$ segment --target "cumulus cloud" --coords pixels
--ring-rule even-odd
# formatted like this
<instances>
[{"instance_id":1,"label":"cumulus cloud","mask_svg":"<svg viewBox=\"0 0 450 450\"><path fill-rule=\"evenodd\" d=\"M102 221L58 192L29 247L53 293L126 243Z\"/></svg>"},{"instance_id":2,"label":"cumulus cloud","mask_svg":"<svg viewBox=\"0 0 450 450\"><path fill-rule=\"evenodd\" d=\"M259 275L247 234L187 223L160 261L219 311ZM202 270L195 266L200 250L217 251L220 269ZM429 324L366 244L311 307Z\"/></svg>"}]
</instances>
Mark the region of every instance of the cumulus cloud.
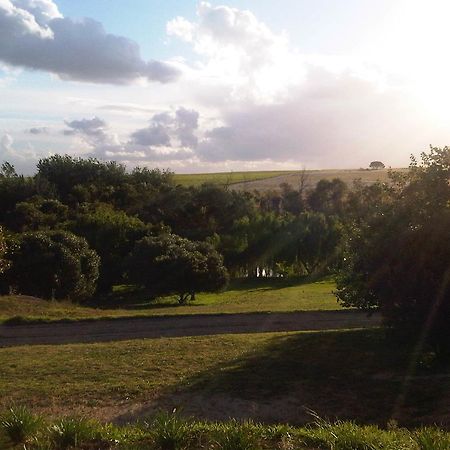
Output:
<instances>
[{"instance_id":1,"label":"cumulus cloud","mask_svg":"<svg viewBox=\"0 0 450 450\"><path fill-rule=\"evenodd\" d=\"M9 161L17 168L19 172L32 173L39 158L38 154L31 145L27 145L19 150L16 148L14 138L9 133L5 133L0 140L0 162Z\"/></svg>"},{"instance_id":2,"label":"cumulus cloud","mask_svg":"<svg viewBox=\"0 0 450 450\"><path fill-rule=\"evenodd\" d=\"M197 12L198 20L193 23L182 17L178 17L168 22L166 28L167 34L190 43L201 59L197 63L197 77L207 84L228 86L228 99L234 101L248 98L263 101L285 94L288 87L302 77L301 60L290 47L287 37L282 33L276 34L265 24L257 19L252 12L226 6L213 6L207 2L200 2Z\"/></svg>"},{"instance_id":3,"label":"cumulus cloud","mask_svg":"<svg viewBox=\"0 0 450 450\"><path fill-rule=\"evenodd\" d=\"M25 131L28 133L34 135L48 134L49 131L47 127L32 127Z\"/></svg>"},{"instance_id":4,"label":"cumulus cloud","mask_svg":"<svg viewBox=\"0 0 450 450\"><path fill-rule=\"evenodd\" d=\"M194 133L198 127L198 115L196 111L180 108L173 112L162 112L153 115L148 127L135 130L127 137L121 139L110 131L106 122L98 117L79 119L65 122L67 128L63 130L63 135L80 139L84 145L89 155L102 159L116 160L124 162L143 163L156 163L170 161L180 161L195 157L194 147L197 143L197 139Z\"/></svg>"},{"instance_id":5,"label":"cumulus cloud","mask_svg":"<svg viewBox=\"0 0 450 450\"><path fill-rule=\"evenodd\" d=\"M175 145L188 148L196 148L198 140L195 133L198 128L199 113L194 110L190 110L183 108L179 108L174 114L166 112L155 114L152 118L148 127L137 130L131 134L131 143L146 146L161 146L172 147L175 140Z\"/></svg>"},{"instance_id":6,"label":"cumulus cloud","mask_svg":"<svg viewBox=\"0 0 450 450\"><path fill-rule=\"evenodd\" d=\"M389 88L381 91L377 85L369 81L360 79L350 74L336 75L317 69L311 70L307 81L296 88L288 101L263 105L243 104L224 113L223 125L207 130L198 147L198 154L201 159L214 162L231 160L254 161L262 160L281 161L294 161L314 167L352 166L365 166L368 158L391 158L393 145L409 154L412 149L418 149L430 139L432 126L409 97L401 91Z\"/></svg>"},{"instance_id":7,"label":"cumulus cloud","mask_svg":"<svg viewBox=\"0 0 450 450\"><path fill-rule=\"evenodd\" d=\"M0 0L0 59L10 65L51 72L64 79L101 83L128 84L140 78L164 83L172 81L178 77L179 71L173 65L155 60L145 61L141 58L139 47L135 42L124 37L106 33L101 23L88 18L78 21L63 17L53 0Z\"/></svg>"},{"instance_id":8,"label":"cumulus cloud","mask_svg":"<svg viewBox=\"0 0 450 450\"><path fill-rule=\"evenodd\" d=\"M89 119L84 118L80 120L65 121L65 124L69 127L62 132L66 135L79 135L98 138L99 139L103 139L106 135L105 130L106 126L106 122L101 119L94 117Z\"/></svg>"}]
</instances>

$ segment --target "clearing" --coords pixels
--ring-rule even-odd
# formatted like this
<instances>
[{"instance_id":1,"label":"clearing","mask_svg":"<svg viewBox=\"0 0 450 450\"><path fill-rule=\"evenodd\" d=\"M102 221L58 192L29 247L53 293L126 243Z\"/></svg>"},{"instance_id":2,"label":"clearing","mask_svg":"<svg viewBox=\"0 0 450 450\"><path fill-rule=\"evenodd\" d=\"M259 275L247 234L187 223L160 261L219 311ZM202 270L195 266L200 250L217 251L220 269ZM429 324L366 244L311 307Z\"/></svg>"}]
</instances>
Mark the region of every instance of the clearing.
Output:
<instances>
[{"instance_id":1,"label":"clearing","mask_svg":"<svg viewBox=\"0 0 450 450\"><path fill-rule=\"evenodd\" d=\"M25 296L8 296L0 297L0 322L10 321L17 322L49 321L95 319L129 317L142 317L158 315L223 314L258 312L283 312L325 310L337 310L341 309L332 291L335 287L335 283L331 280L327 280L294 285L290 285L281 280L246 280L231 283L229 289L221 293L215 294L199 293L195 301L185 306L179 306L175 298L170 297L151 302L143 295L129 290L124 287L117 289L111 299L99 306L82 306L68 302L48 301Z\"/></svg>"}]
</instances>

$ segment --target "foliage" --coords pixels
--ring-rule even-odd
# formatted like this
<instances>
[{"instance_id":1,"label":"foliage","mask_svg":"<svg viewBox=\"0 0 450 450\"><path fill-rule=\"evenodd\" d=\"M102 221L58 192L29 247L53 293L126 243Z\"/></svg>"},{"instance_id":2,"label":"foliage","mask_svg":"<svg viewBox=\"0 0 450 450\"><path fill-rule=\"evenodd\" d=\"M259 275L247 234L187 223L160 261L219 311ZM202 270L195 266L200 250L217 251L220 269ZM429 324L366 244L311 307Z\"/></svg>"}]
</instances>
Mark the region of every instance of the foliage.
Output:
<instances>
[{"instance_id":1,"label":"foliage","mask_svg":"<svg viewBox=\"0 0 450 450\"><path fill-rule=\"evenodd\" d=\"M422 154L422 163L413 160L408 173L391 173L392 185L379 186L377 190L372 190L376 195L370 207L349 224L345 263L338 284L337 295L344 305L369 309L380 308L387 323L406 333L421 344L430 343L440 355L450 357L450 269L448 263L450 259L450 236L448 232L450 225L450 148L431 148L430 154Z\"/></svg>"},{"instance_id":2,"label":"foliage","mask_svg":"<svg viewBox=\"0 0 450 450\"><path fill-rule=\"evenodd\" d=\"M190 431L189 423L184 419L175 411L171 413L161 412L150 422L145 422L146 427L150 430L151 435L157 449L164 450L181 450L186 448L188 444Z\"/></svg>"},{"instance_id":3,"label":"foliage","mask_svg":"<svg viewBox=\"0 0 450 450\"><path fill-rule=\"evenodd\" d=\"M259 437L256 432L256 426L251 422L246 422L240 423L233 419L232 421L225 423L221 426L216 434L216 443L219 450L256 450L260 447L259 442Z\"/></svg>"},{"instance_id":4,"label":"foliage","mask_svg":"<svg viewBox=\"0 0 450 450\"><path fill-rule=\"evenodd\" d=\"M7 248L5 239L2 227L0 225L0 274L4 272L8 267L8 263L6 259L5 260L5 255L7 251Z\"/></svg>"},{"instance_id":5,"label":"foliage","mask_svg":"<svg viewBox=\"0 0 450 450\"><path fill-rule=\"evenodd\" d=\"M113 284L121 284L123 281L122 276L124 268L124 260L131 251L136 241L142 238L148 232L148 227L142 221L135 217L129 216L125 212L116 210L107 205L99 205L92 211L88 211L78 214L69 226L70 230L79 236L85 238L91 248L97 252L101 259L100 274L99 272L98 286L100 291L108 291L112 288Z\"/></svg>"},{"instance_id":6,"label":"foliage","mask_svg":"<svg viewBox=\"0 0 450 450\"><path fill-rule=\"evenodd\" d=\"M238 450L269 449L277 448L286 450L291 449L305 450L313 448L323 450L445 450L449 448L449 433L436 427L431 427L415 430L402 429L398 428L382 429L375 426L361 426L351 422L338 421L333 423L317 418L315 423L302 427L295 427L284 425L272 426L249 422L241 423L237 421L215 422L185 421L183 418L162 412L144 426L136 424L101 426L98 422L81 419L61 419L48 429L41 424L39 437L24 447L29 450L77 450L114 448L140 450L146 449L177 450L192 450L201 448ZM197 439L189 439L190 435L195 435Z\"/></svg>"},{"instance_id":7,"label":"foliage","mask_svg":"<svg viewBox=\"0 0 450 450\"><path fill-rule=\"evenodd\" d=\"M228 278L228 273L218 252L208 243L200 242L193 242L173 234L166 234L156 237L146 237L138 241L128 261L128 275L133 282L145 286L155 295L163 295L178 294L180 304L185 304L189 297L193 300L196 292L202 291L207 292L217 291L226 285Z\"/></svg>"},{"instance_id":8,"label":"foliage","mask_svg":"<svg viewBox=\"0 0 450 450\"><path fill-rule=\"evenodd\" d=\"M369 164L369 168L372 169L383 169L385 168L385 164L383 162L379 161L373 161Z\"/></svg>"},{"instance_id":9,"label":"foliage","mask_svg":"<svg viewBox=\"0 0 450 450\"><path fill-rule=\"evenodd\" d=\"M49 299L53 298L60 299L67 298L75 300L80 300L90 297L94 293L98 276L99 259L96 253L88 247L86 240L64 231L45 231L40 232L29 232L18 235L11 239L11 244L7 254L10 262L10 267L3 276L2 283L21 293Z\"/></svg>"},{"instance_id":10,"label":"foliage","mask_svg":"<svg viewBox=\"0 0 450 450\"><path fill-rule=\"evenodd\" d=\"M49 426L49 440L52 449L65 450L71 448L78 448L82 444L87 443L96 439L98 435L98 425L95 423L86 419L80 418L68 417L55 422Z\"/></svg>"},{"instance_id":11,"label":"foliage","mask_svg":"<svg viewBox=\"0 0 450 450\"><path fill-rule=\"evenodd\" d=\"M35 437L37 432L42 424L42 419L31 412L28 408L19 406L20 407L10 407L5 413L0 416L0 428L13 445L24 444L28 443Z\"/></svg>"}]
</instances>

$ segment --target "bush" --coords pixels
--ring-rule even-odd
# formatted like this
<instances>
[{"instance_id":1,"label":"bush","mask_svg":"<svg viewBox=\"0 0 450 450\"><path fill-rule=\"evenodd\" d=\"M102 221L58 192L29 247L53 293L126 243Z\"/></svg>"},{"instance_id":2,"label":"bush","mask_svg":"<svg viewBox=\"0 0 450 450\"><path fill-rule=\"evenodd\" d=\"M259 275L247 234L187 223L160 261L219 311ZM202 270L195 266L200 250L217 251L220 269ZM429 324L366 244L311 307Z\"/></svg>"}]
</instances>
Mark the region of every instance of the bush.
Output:
<instances>
[{"instance_id":1,"label":"bush","mask_svg":"<svg viewBox=\"0 0 450 450\"><path fill-rule=\"evenodd\" d=\"M99 270L99 257L93 250L89 249L87 242L83 239L69 232L57 231L47 231L45 232L25 233L18 235L14 242L9 246L8 256L10 267L3 276L3 283L10 286L19 293L46 298L82 300L91 296L95 291Z\"/></svg>"}]
</instances>

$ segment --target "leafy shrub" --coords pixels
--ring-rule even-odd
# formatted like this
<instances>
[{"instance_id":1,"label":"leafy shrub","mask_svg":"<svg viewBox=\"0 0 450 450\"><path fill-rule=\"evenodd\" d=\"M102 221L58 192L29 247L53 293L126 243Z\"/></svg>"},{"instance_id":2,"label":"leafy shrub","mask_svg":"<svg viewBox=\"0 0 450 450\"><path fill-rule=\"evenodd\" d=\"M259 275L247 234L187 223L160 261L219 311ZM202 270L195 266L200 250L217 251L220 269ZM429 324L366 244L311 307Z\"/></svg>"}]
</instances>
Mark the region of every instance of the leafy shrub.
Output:
<instances>
[{"instance_id":1,"label":"leafy shrub","mask_svg":"<svg viewBox=\"0 0 450 450\"><path fill-rule=\"evenodd\" d=\"M66 298L80 300L90 297L95 291L99 270L99 256L89 248L86 240L68 232L58 231L23 233L17 237L10 247L7 255L12 265L3 276L3 283L11 286L20 293L46 298L54 298L59 299Z\"/></svg>"}]
</instances>

